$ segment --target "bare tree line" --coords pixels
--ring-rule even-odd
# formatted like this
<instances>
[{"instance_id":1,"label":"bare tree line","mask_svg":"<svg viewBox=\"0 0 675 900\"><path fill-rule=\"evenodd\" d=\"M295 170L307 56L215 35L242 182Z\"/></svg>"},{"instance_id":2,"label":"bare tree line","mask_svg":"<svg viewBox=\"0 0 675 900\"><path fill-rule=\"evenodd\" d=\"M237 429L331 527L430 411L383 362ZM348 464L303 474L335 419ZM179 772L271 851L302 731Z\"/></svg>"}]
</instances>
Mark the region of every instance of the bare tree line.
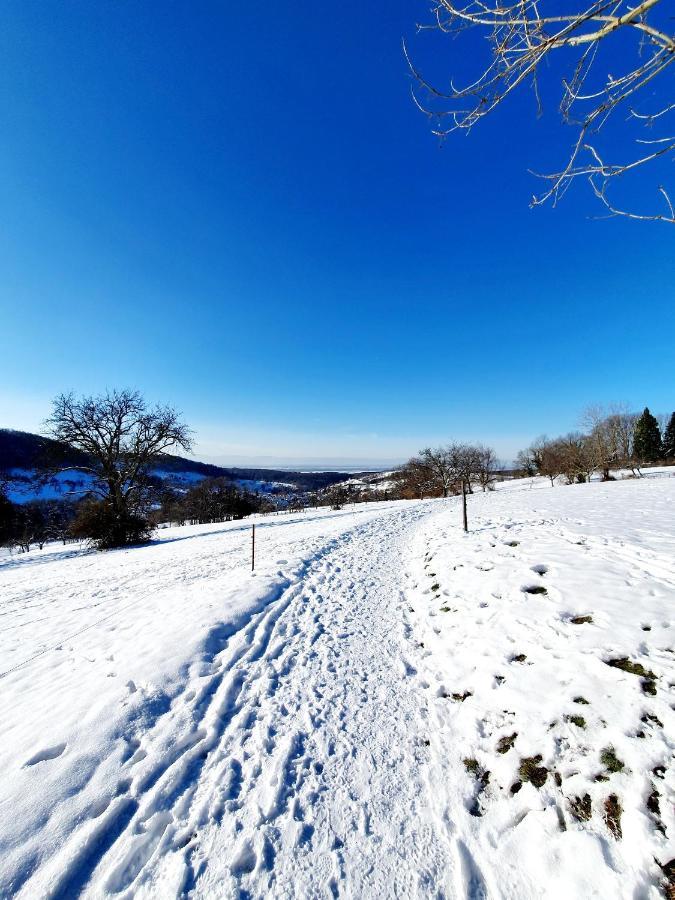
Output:
<instances>
[{"instance_id":1,"label":"bare tree line","mask_svg":"<svg viewBox=\"0 0 675 900\"><path fill-rule=\"evenodd\" d=\"M658 464L675 464L675 414L655 416L646 407L640 415L620 405L606 407L594 405L585 409L580 420L583 429L554 438L542 436L517 454L515 474L530 476L537 475L548 477L552 486L562 477L569 484L589 481L596 472L606 481L613 479L612 471L627 469L638 478L644 466ZM423 449L394 472L392 496L409 499L444 497L461 493L463 484L469 493L479 487L484 491L492 490L496 481L507 475L508 470L500 465L493 449L480 444L453 442L443 446Z\"/></svg>"},{"instance_id":2,"label":"bare tree line","mask_svg":"<svg viewBox=\"0 0 675 900\"><path fill-rule=\"evenodd\" d=\"M586 431L577 431L552 439L542 436L517 455L516 464L523 474L532 475L539 474L549 478L552 485L563 476L568 484L589 481L593 473L600 473L602 480L612 480L612 470L629 469L634 476L640 476L642 468L648 464L675 462L675 412L668 420L666 416L654 417L647 407L641 414L628 411L625 407L615 406L608 409L595 405L587 408L580 419Z\"/></svg>"},{"instance_id":3,"label":"bare tree line","mask_svg":"<svg viewBox=\"0 0 675 900\"><path fill-rule=\"evenodd\" d=\"M483 491L492 490L499 466L494 449L479 444L475 445L455 442L436 448L425 448L416 456L409 460L394 473L393 479L397 486L399 495L404 498L447 497L452 494L461 493L463 482L469 492L473 492L473 486L480 487Z\"/></svg>"},{"instance_id":4,"label":"bare tree line","mask_svg":"<svg viewBox=\"0 0 675 900\"><path fill-rule=\"evenodd\" d=\"M70 539L74 539L71 530L76 514L75 506L67 500L36 500L23 504L12 503L5 495L0 484L0 545L26 552L34 545L41 549L49 542L58 540L65 544Z\"/></svg>"}]
</instances>

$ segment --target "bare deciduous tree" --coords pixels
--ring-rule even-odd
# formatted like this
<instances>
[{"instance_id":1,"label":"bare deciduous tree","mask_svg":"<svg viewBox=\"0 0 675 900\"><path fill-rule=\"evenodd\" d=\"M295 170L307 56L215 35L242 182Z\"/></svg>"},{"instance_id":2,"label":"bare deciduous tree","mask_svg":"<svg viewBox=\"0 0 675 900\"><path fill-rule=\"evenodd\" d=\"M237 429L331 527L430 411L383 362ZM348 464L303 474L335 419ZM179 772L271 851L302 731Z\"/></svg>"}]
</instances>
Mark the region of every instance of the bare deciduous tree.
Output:
<instances>
[{"instance_id":1,"label":"bare deciduous tree","mask_svg":"<svg viewBox=\"0 0 675 900\"><path fill-rule=\"evenodd\" d=\"M87 472L91 479L90 492L99 497L99 504L88 504L86 521L97 533L92 535L102 547L122 546L147 535L149 528L144 509L150 466L165 452L175 446L189 451L191 445L190 431L180 420L178 413L168 406L149 407L137 391L122 390L109 392L102 396L77 398L72 394L62 394L54 401L52 414L46 423L50 433L55 439L86 454L89 463L76 466L77 470ZM66 471L74 466L56 467L57 471Z\"/></svg>"},{"instance_id":2,"label":"bare deciduous tree","mask_svg":"<svg viewBox=\"0 0 675 900\"><path fill-rule=\"evenodd\" d=\"M410 499L415 498L421 499L435 494L438 484L437 479L431 468L418 457L413 457L397 469L394 476L394 480L402 497Z\"/></svg>"},{"instance_id":3,"label":"bare deciduous tree","mask_svg":"<svg viewBox=\"0 0 675 900\"><path fill-rule=\"evenodd\" d=\"M561 459L562 471L566 478L568 484L588 482L596 468L594 449L593 443L588 436L579 432L572 432L556 441L556 447Z\"/></svg>"},{"instance_id":4,"label":"bare deciduous tree","mask_svg":"<svg viewBox=\"0 0 675 900\"><path fill-rule=\"evenodd\" d=\"M543 475L549 478L552 487L556 480L565 470L562 449L556 441L548 441L544 439L536 448L536 464L539 474Z\"/></svg>"},{"instance_id":5,"label":"bare deciduous tree","mask_svg":"<svg viewBox=\"0 0 675 900\"><path fill-rule=\"evenodd\" d=\"M634 475L639 473L639 463L635 460L634 453L634 441L635 427L638 416L625 410L621 410L610 414L611 424L619 450L619 461L621 465L625 465L630 467Z\"/></svg>"},{"instance_id":6,"label":"bare deciduous tree","mask_svg":"<svg viewBox=\"0 0 675 900\"><path fill-rule=\"evenodd\" d=\"M420 461L428 468L439 483L443 497L447 497L453 484L462 478L455 444L434 449L426 448L420 452Z\"/></svg>"},{"instance_id":7,"label":"bare deciduous tree","mask_svg":"<svg viewBox=\"0 0 675 900\"><path fill-rule=\"evenodd\" d=\"M532 448L526 448L526 449L518 451L515 461L517 467L525 476L530 477L534 476L537 472L537 467Z\"/></svg>"},{"instance_id":8,"label":"bare deciduous tree","mask_svg":"<svg viewBox=\"0 0 675 900\"><path fill-rule=\"evenodd\" d=\"M613 423L604 407L597 405L591 405L585 409L581 417L581 424L587 428L589 432L588 436L589 448L593 455L596 467L601 471L603 481L611 480L610 469L618 464L620 453L616 433Z\"/></svg>"},{"instance_id":9,"label":"bare deciduous tree","mask_svg":"<svg viewBox=\"0 0 675 900\"><path fill-rule=\"evenodd\" d=\"M620 178L675 154L675 136L668 116L675 117L671 63L675 62L672 10L660 0L646 0L633 4L626 0L593 0L586 4L569 0L571 8L554 10L537 0L518 0L506 5L475 0L464 3L453 0L436 0L433 20L419 29L435 29L450 37L462 36L466 57L479 59L488 47L489 55L480 66L476 77L463 86L452 80L447 90L427 81L404 49L418 88L413 91L417 106L437 123L434 132L441 137L458 130L467 131L504 102L525 83L533 87L539 112L553 90L542 76L560 77L562 87L556 98L563 122L577 130L566 163L554 172L540 176L548 183L542 194L534 197L531 204L556 203L576 179L587 178L596 197L602 202L608 214L675 223L675 212L665 186L657 186L663 208L648 212L625 210L609 199L608 188ZM636 149L624 156L627 140Z\"/></svg>"},{"instance_id":10,"label":"bare deciduous tree","mask_svg":"<svg viewBox=\"0 0 675 900\"><path fill-rule=\"evenodd\" d=\"M492 490L496 477L498 462L495 452L492 448L481 445L477 447L476 461L477 465L476 478L483 491Z\"/></svg>"},{"instance_id":11,"label":"bare deciduous tree","mask_svg":"<svg viewBox=\"0 0 675 900\"><path fill-rule=\"evenodd\" d=\"M459 477L459 487L463 481L469 493L473 493L473 484L479 483L479 479L478 475L481 467L481 447L465 444L451 444L448 449L455 469Z\"/></svg>"},{"instance_id":12,"label":"bare deciduous tree","mask_svg":"<svg viewBox=\"0 0 675 900\"><path fill-rule=\"evenodd\" d=\"M493 449L484 446L453 442L441 447L423 449L417 457L413 457L396 472L396 480L403 496L411 497L438 496L447 497L451 494L460 493L463 482L471 493L473 484L480 485L484 491L489 490L496 479L497 458Z\"/></svg>"}]
</instances>

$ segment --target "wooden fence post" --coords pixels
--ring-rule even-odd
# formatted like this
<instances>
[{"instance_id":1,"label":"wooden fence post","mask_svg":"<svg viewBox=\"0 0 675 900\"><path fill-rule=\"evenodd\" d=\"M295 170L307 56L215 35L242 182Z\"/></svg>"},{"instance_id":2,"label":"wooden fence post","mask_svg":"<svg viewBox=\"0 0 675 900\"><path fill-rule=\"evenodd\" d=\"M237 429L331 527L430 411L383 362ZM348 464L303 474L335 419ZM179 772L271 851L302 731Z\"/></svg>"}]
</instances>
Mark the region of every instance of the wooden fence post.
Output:
<instances>
[{"instance_id":1,"label":"wooden fence post","mask_svg":"<svg viewBox=\"0 0 675 900\"><path fill-rule=\"evenodd\" d=\"M254 571L255 565L255 524L252 524L252 540L251 555L252 553L251 560L251 570Z\"/></svg>"},{"instance_id":2,"label":"wooden fence post","mask_svg":"<svg viewBox=\"0 0 675 900\"><path fill-rule=\"evenodd\" d=\"M464 532L468 532L467 508L466 485L465 481L462 479L462 495L463 517L463 528Z\"/></svg>"}]
</instances>

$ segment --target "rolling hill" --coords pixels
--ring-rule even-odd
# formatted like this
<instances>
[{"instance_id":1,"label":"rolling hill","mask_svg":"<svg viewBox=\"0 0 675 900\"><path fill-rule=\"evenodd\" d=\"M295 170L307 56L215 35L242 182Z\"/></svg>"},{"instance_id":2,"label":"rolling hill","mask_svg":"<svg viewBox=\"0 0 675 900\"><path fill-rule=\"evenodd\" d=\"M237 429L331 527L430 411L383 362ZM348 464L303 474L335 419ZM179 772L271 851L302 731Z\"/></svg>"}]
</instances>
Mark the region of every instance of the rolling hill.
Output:
<instances>
[{"instance_id":1,"label":"rolling hill","mask_svg":"<svg viewBox=\"0 0 675 900\"><path fill-rule=\"evenodd\" d=\"M8 483L8 493L15 502L24 502L39 497L43 498L66 497L76 491L79 496L86 488L87 478L84 472L71 471L54 479L47 485L38 485L35 478L56 460L60 465L70 467L87 466L89 461L86 454L68 447L50 438L32 433L4 428L0 430L0 473L4 473ZM180 489L204 478L225 478L231 481L244 484L248 489L266 491L272 487L284 485L301 492L316 491L354 477L354 473L334 472L298 472L261 468L223 467L169 454L163 454L157 458L154 474L170 485Z\"/></svg>"}]
</instances>

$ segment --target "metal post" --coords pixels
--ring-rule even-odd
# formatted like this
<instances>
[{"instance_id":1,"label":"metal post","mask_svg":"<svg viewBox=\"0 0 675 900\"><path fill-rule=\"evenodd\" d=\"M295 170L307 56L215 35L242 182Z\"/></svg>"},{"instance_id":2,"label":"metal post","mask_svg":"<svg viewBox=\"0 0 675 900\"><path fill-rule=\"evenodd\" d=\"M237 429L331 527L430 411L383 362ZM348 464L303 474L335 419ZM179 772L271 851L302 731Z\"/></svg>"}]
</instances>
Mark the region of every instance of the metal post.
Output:
<instances>
[{"instance_id":1,"label":"metal post","mask_svg":"<svg viewBox=\"0 0 675 900\"><path fill-rule=\"evenodd\" d=\"M251 570L254 571L255 565L255 523L252 526L252 546L251 550L252 554L251 563Z\"/></svg>"},{"instance_id":2,"label":"metal post","mask_svg":"<svg viewBox=\"0 0 675 900\"><path fill-rule=\"evenodd\" d=\"M467 508L466 485L465 481L462 479L462 494L463 516L463 528L464 532L468 532Z\"/></svg>"}]
</instances>

